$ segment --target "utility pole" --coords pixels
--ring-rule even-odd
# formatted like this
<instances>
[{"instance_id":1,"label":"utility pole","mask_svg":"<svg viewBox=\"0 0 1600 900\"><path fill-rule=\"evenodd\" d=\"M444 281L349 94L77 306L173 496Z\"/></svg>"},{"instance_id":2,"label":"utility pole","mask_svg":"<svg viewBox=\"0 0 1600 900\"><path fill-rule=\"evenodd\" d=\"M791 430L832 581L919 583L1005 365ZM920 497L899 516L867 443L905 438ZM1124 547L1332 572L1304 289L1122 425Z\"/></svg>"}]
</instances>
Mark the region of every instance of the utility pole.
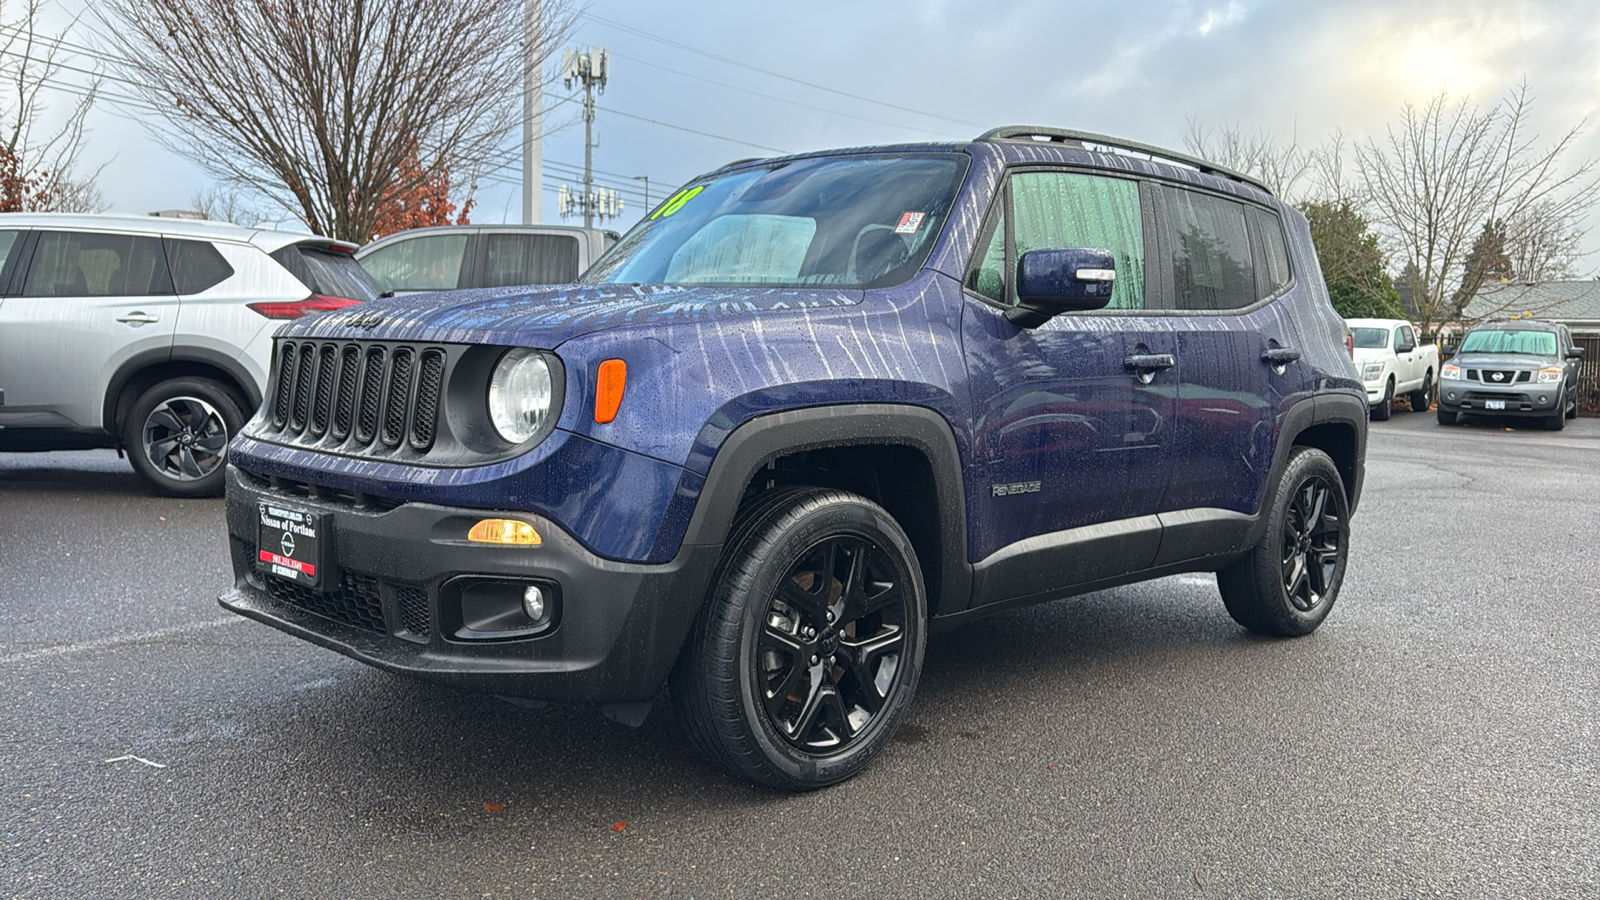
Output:
<instances>
[{"instance_id":1,"label":"utility pole","mask_svg":"<svg viewBox=\"0 0 1600 900\"><path fill-rule=\"evenodd\" d=\"M608 54L604 48L591 47L584 51L564 50L563 69L565 86L570 90L578 82L584 90L583 109L582 113L585 125L585 161L583 186L580 201L583 211L585 227L592 227L600 204L593 187L592 151L594 147L593 126L595 119L595 93L603 93L607 82Z\"/></svg>"},{"instance_id":2,"label":"utility pole","mask_svg":"<svg viewBox=\"0 0 1600 900\"><path fill-rule=\"evenodd\" d=\"M542 0L525 0L524 59L523 160L523 187L522 220L523 224L539 224L542 220Z\"/></svg>"}]
</instances>

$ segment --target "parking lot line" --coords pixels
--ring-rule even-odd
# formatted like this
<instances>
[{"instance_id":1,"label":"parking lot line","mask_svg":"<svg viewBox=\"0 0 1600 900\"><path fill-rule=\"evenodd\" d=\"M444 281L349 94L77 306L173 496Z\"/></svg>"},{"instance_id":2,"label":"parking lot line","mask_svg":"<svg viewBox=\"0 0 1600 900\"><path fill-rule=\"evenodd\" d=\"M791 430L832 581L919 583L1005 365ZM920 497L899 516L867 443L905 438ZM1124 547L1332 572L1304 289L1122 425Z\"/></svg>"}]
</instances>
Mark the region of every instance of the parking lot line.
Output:
<instances>
[{"instance_id":1,"label":"parking lot line","mask_svg":"<svg viewBox=\"0 0 1600 900\"><path fill-rule=\"evenodd\" d=\"M124 635L44 648L10 655L0 655L0 665L33 660L156 640L212 629L217 627L244 621L241 617L231 617Z\"/></svg>"}]
</instances>

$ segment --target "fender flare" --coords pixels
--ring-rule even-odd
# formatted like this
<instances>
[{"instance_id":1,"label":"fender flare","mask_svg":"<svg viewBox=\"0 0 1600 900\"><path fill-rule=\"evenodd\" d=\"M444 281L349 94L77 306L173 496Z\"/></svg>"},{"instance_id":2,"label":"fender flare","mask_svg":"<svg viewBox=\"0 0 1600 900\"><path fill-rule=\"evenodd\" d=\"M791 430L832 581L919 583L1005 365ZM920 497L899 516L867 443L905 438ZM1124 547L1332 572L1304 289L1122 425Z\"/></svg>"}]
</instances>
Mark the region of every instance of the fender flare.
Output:
<instances>
[{"instance_id":1,"label":"fender flare","mask_svg":"<svg viewBox=\"0 0 1600 900\"><path fill-rule=\"evenodd\" d=\"M1352 393L1331 393L1318 395L1289 409L1279 428L1279 438L1275 448L1268 488L1262 494L1261 504L1254 516L1255 520L1241 548L1253 547L1264 534L1269 516L1266 507L1286 466L1290 452L1301 434L1315 426L1336 425L1350 428L1354 441L1354 463L1347 494L1348 509L1353 515L1358 505L1364 481L1364 462L1367 439L1368 405L1364 392L1358 396Z\"/></svg>"},{"instance_id":2,"label":"fender flare","mask_svg":"<svg viewBox=\"0 0 1600 900\"><path fill-rule=\"evenodd\" d=\"M804 408L768 414L749 420L731 432L718 448L683 536L683 545L721 545L726 539L745 490L760 468L778 458L802 451L837 447L898 445L909 446L926 456L933 474L935 501L940 519L939 597L929 595L929 614L965 609L970 597L972 570L966 559L967 537L966 505L960 452L953 430L944 416L929 408L898 404L852 404Z\"/></svg>"},{"instance_id":3,"label":"fender flare","mask_svg":"<svg viewBox=\"0 0 1600 900\"><path fill-rule=\"evenodd\" d=\"M261 404L262 396L260 388L244 367L233 357L206 348L181 347L148 351L134 356L122 363L109 381L103 404L102 417L103 427L111 434L117 434L117 417L120 398L128 383L140 372L153 366L188 363L210 366L226 373L243 391L247 407L243 411L248 419Z\"/></svg>"}]
</instances>

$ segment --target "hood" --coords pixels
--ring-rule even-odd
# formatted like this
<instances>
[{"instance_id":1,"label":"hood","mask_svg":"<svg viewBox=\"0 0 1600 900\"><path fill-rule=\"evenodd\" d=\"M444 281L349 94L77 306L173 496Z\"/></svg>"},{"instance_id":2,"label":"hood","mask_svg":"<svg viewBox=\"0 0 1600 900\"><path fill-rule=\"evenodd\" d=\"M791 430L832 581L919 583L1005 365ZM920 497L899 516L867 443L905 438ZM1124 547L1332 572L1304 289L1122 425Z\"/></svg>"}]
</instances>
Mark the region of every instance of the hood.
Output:
<instances>
[{"instance_id":1,"label":"hood","mask_svg":"<svg viewBox=\"0 0 1600 900\"><path fill-rule=\"evenodd\" d=\"M1359 363L1370 361L1394 359L1392 350L1386 347L1380 348L1369 348L1355 347L1353 351L1352 359Z\"/></svg>"},{"instance_id":2,"label":"hood","mask_svg":"<svg viewBox=\"0 0 1600 900\"><path fill-rule=\"evenodd\" d=\"M747 316L767 311L853 306L861 302L864 291L794 288L692 287L664 285L605 285L526 286L426 293L382 299L295 320L283 327L278 336L494 344L551 349L570 339L594 331L621 326Z\"/></svg>"},{"instance_id":3,"label":"hood","mask_svg":"<svg viewBox=\"0 0 1600 900\"><path fill-rule=\"evenodd\" d=\"M1447 362L1465 368L1520 369L1536 369L1563 365L1563 361L1551 356L1479 352L1458 353Z\"/></svg>"}]
</instances>

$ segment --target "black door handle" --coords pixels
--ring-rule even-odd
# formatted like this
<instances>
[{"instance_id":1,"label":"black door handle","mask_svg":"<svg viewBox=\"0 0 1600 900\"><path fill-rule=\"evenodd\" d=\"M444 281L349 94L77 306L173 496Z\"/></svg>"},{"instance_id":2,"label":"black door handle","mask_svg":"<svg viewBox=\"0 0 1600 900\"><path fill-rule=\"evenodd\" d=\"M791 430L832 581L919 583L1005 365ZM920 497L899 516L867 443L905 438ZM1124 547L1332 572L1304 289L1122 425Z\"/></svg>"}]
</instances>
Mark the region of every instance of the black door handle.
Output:
<instances>
[{"instance_id":1,"label":"black door handle","mask_svg":"<svg viewBox=\"0 0 1600 900\"><path fill-rule=\"evenodd\" d=\"M1175 367L1176 362L1173 354L1135 354L1124 358L1124 367L1129 370L1136 371L1151 371L1169 369Z\"/></svg>"},{"instance_id":2,"label":"black door handle","mask_svg":"<svg viewBox=\"0 0 1600 900\"><path fill-rule=\"evenodd\" d=\"M1297 360L1301 357L1301 353L1298 349L1286 347L1272 347L1263 351L1260 357L1263 363L1280 366Z\"/></svg>"}]
</instances>

